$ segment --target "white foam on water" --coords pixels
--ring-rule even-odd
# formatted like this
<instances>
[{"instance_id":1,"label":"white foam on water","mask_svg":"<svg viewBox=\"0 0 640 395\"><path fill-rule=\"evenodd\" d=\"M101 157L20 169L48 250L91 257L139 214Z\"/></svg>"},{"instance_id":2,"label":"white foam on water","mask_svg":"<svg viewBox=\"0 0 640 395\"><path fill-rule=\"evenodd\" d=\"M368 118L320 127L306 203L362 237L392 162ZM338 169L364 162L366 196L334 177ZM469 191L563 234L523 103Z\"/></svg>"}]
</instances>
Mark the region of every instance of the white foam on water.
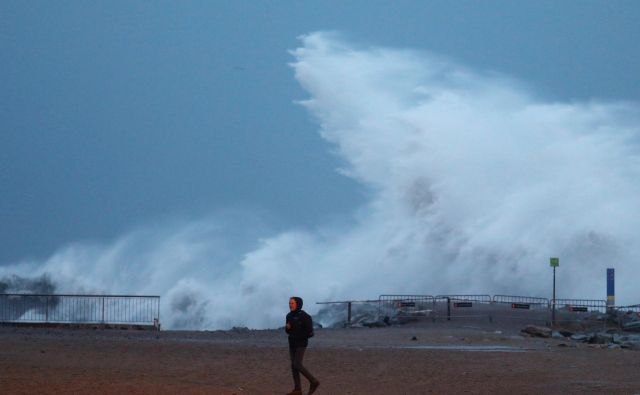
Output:
<instances>
[{"instance_id":1,"label":"white foam on water","mask_svg":"<svg viewBox=\"0 0 640 395\"><path fill-rule=\"evenodd\" d=\"M77 243L63 248L43 262L26 262L0 267L0 275L32 276L47 273L60 291L161 294L163 328L228 328L235 326L262 328L281 326L289 295L301 295L311 313L316 310L315 301L374 298L383 293L421 294L468 293L525 295L551 297L550 256L561 257L557 273L558 297L605 299L605 268L616 267L618 304L639 303L640 245L640 114L637 102L559 102L542 99L523 84L497 73L473 70L436 55L419 51L354 46L334 34L318 32L301 37L301 46L293 51L292 72L310 96L301 102L317 120L322 135L346 164L340 171L369 190L368 201L339 226L320 223L316 229L252 234L240 230L252 226L251 213L214 216L197 221L173 222L131 232L108 244Z\"/></svg>"}]
</instances>

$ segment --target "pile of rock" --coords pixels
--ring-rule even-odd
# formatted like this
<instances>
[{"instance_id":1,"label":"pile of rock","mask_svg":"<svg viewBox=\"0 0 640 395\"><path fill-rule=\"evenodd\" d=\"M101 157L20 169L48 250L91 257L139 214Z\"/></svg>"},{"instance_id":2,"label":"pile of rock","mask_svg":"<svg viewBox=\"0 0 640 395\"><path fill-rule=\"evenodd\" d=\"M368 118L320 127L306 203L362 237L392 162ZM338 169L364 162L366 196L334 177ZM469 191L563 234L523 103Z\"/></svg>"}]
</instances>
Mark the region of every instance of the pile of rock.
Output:
<instances>
[{"instance_id":1,"label":"pile of rock","mask_svg":"<svg viewBox=\"0 0 640 395\"><path fill-rule=\"evenodd\" d=\"M552 337L552 331L550 328L542 326L531 325L527 325L521 332L522 332L531 336L536 337L548 338Z\"/></svg>"},{"instance_id":2,"label":"pile of rock","mask_svg":"<svg viewBox=\"0 0 640 395\"><path fill-rule=\"evenodd\" d=\"M608 345L611 348L623 348L640 350L640 335L623 333L620 333L616 331L605 331L607 332L585 333L578 333L574 334L569 337L573 341L592 344Z\"/></svg>"},{"instance_id":3,"label":"pile of rock","mask_svg":"<svg viewBox=\"0 0 640 395\"><path fill-rule=\"evenodd\" d=\"M635 311L633 310L637 310L638 305L634 306L630 306L627 308L619 308L609 313L609 322L613 323L617 325L622 329L626 331L640 332L640 312Z\"/></svg>"},{"instance_id":4,"label":"pile of rock","mask_svg":"<svg viewBox=\"0 0 640 395\"><path fill-rule=\"evenodd\" d=\"M534 337L564 339L579 343L583 343L605 345L609 348L620 348L640 350L640 334L634 334L625 332L618 329L609 329L604 331L594 332L579 332L575 333L565 330L554 331L550 328L541 326L529 325L520 331ZM560 345L568 345L564 343Z\"/></svg>"}]
</instances>

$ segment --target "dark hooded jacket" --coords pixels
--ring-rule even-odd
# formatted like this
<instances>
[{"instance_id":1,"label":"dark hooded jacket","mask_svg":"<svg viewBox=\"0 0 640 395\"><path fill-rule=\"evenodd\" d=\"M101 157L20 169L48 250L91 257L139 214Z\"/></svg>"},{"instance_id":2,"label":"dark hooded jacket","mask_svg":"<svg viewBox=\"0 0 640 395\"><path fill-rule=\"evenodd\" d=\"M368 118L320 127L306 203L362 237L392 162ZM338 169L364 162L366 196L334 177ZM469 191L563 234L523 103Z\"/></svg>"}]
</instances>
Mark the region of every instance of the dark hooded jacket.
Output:
<instances>
[{"instance_id":1,"label":"dark hooded jacket","mask_svg":"<svg viewBox=\"0 0 640 395\"><path fill-rule=\"evenodd\" d=\"M297 309L288 313L286 317L286 323L290 324L290 330L285 326L285 330L289 337L288 339L290 347L307 347L308 343L308 339L314 335L313 330L313 324L311 316L302 310L303 300L299 297L291 297L297 302Z\"/></svg>"}]
</instances>

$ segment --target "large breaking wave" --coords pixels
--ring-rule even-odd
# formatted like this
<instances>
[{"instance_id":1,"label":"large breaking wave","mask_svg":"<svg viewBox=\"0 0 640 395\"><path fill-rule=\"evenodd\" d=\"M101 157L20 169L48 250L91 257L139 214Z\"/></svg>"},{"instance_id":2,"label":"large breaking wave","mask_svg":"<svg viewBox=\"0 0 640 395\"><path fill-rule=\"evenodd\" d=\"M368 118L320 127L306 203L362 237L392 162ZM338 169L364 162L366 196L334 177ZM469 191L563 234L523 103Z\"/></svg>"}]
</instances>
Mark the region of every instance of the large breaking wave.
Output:
<instances>
[{"instance_id":1,"label":"large breaking wave","mask_svg":"<svg viewBox=\"0 0 640 395\"><path fill-rule=\"evenodd\" d=\"M640 302L638 259L640 255L640 121L637 103L611 102L554 102L537 98L529 89L511 78L494 73L473 71L441 57L426 52L353 46L330 33L316 33L301 37L301 47L292 51L294 76L310 95L302 103L318 121L321 133L347 165L340 171L369 190L369 201L340 225L320 225L313 231L294 230L273 235L242 230L256 227L248 214L230 214L134 231L110 244L95 245L77 244L65 247L44 262L24 262L0 268L0 276L48 276L61 292L160 293L165 328L226 328L239 325L259 328L280 326L289 295L302 295L313 312L315 301L350 298L370 298L382 293L504 293L551 296L550 256L559 256L558 297L605 298L605 268L616 267L618 302Z\"/></svg>"}]
</instances>

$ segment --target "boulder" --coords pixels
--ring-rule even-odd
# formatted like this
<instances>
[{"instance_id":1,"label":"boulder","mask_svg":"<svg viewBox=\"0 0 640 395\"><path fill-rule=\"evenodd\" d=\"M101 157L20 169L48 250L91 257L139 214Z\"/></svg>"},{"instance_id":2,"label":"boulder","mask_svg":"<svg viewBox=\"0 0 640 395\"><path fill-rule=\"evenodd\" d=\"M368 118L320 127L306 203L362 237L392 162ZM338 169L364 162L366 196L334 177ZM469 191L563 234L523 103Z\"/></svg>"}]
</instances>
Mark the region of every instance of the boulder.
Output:
<instances>
[{"instance_id":1,"label":"boulder","mask_svg":"<svg viewBox=\"0 0 640 395\"><path fill-rule=\"evenodd\" d=\"M550 328L546 327L539 326L533 325L528 325L523 329L522 328L521 332L526 333L532 336L537 337L548 338L552 336L552 331Z\"/></svg>"},{"instance_id":2,"label":"boulder","mask_svg":"<svg viewBox=\"0 0 640 395\"><path fill-rule=\"evenodd\" d=\"M577 334L573 334L570 338L575 341L580 342L588 342L591 338L593 336L582 333L575 333Z\"/></svg>"},{"instance_id":3,"label":"boulder","mask_svg":"<svg viewBox=\"0 0 640 395\"><path fill-rule=\"evenodd\" d=\"M608 344L612 342L613 342L613 335L605 333L594 333L589 340L589 343L594 344Z\"/></svg>"},{"instance_id":4,"label":"boulder","mask_svg":"<svg viewBox=\"0 0 640 395\"><path fill-rule=\"evenodd\" d=\"M630 321L623 324L622 327L625 331L627 331L640 332L640 320L633 320L635 321Z\"/></svg>"},{"instance_id":5,"label":"boulder","mask_svg":"<svg viewBox=\"0 0 640 395\"><path fill-rule=\"evenodd\" d=\"M634 311L633 308L635 308L639 305L634 305L636 306L631 306L620 308L617 310L610 312L610 321L625 330L636 331L640 331L640 312Z\"/></svg>"},{"instance_id":6,"label":"boulder","mask_svg":"<svg viewBox=\"0 0 640 395\"><path fill-rule=\"evenodd\" d=\"M636 350L640 350L640 335L630 334L629 335L623 336L623 339L620 344L623 348L633 349Z\"/></svg>"},{"instance_id":7,"label":"boulder","mask_svg":"<svg viewBox=\"0 0 640 395\"><path fill-rule=\"evenodd\" d=\"M567 337L571 337L573 334L573 332L566 330L560 330L558 331L562 336Z\"/></svg>"},{"instance_id":8,"label":"boulder","mask_svg":"<svg viewBox=\"0 0 640 395\"><path fill-rule=\"evenodd\" d=\"M640 350L640 342L636 342L626 341L627 342L622 342L620 345L622 348L636 350Z\"/></svg>"},{"instance_id":9,"label":"boulder","mask_svg":"<svg viewBox=\"0 0 640 395\"><path fill-rule=\"evenodd\" d=\"M630 343L639 343L640 345L640 335L630 334L615 334L613 335L612 336L612 341L617 344Z\"/></svg>"}]
</instances>

